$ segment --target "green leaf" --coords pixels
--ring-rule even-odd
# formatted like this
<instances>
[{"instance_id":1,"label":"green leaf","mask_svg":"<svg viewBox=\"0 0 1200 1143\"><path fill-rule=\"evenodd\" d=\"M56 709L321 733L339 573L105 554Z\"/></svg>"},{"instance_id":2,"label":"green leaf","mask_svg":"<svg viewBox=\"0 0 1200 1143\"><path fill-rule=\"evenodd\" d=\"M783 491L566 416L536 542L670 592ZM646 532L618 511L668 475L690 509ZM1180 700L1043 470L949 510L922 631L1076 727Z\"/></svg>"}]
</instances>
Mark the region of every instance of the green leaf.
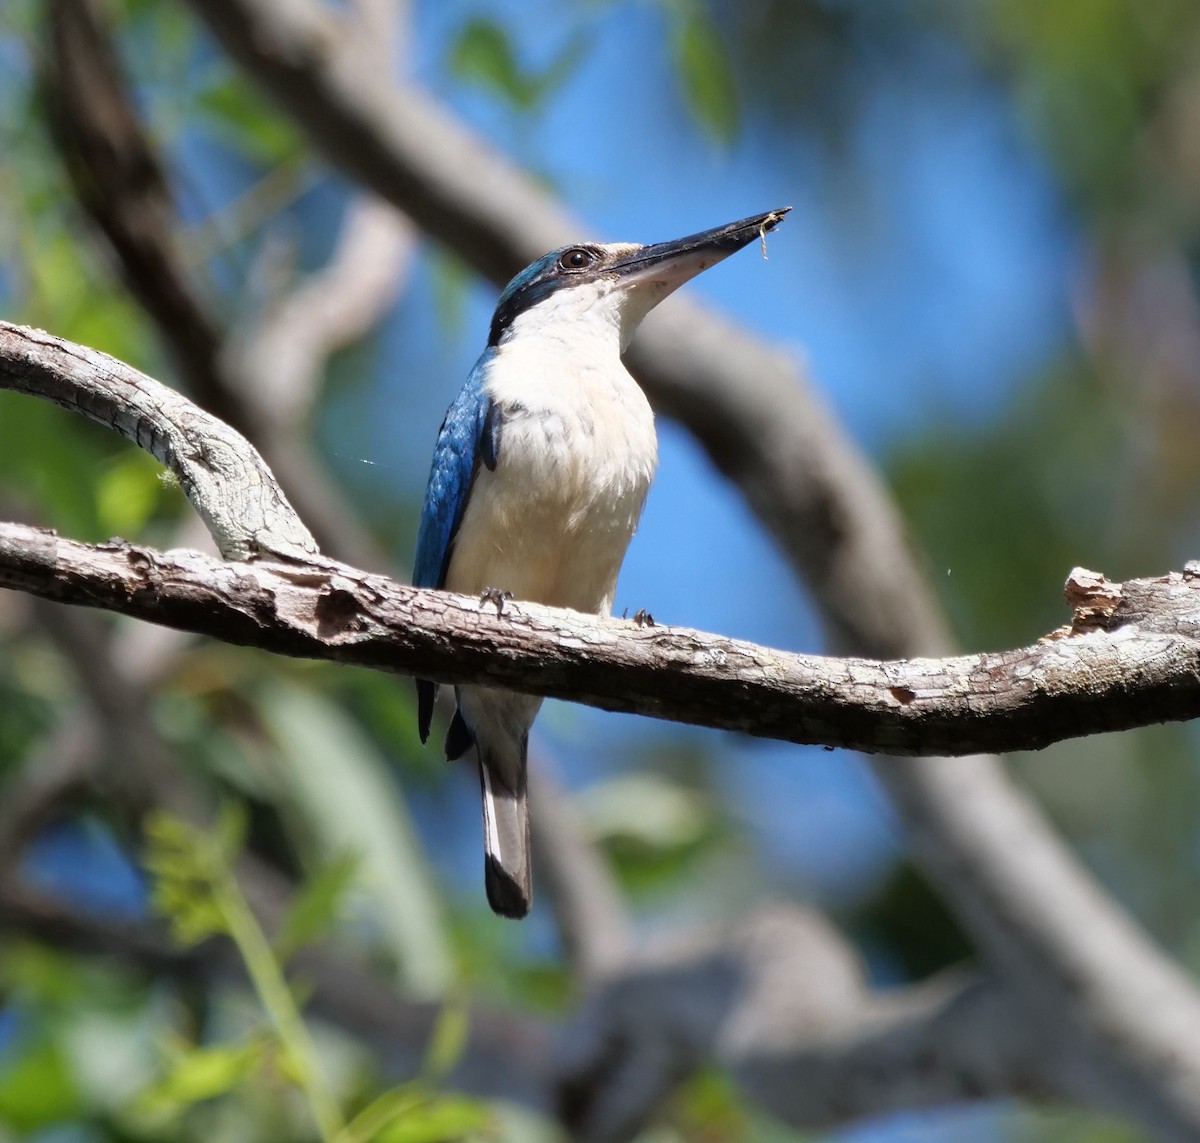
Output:
<instances>
[{"instance_id":1,"label":"green leaf","mask_svg":"<svg viewBox=\"0 0 1200 1143\"><path fill-rule=\"evenodd\" d=\"M442 994L450 979L452 968L437 895L401 795L371 740L341 709L315 692L273 681L260 689L261 714L278 748L282 770L290 784L290 803L298 831L316 840L310 848L316 861L331 860L336 855L355 851L361 858L361 892L371 903L371 914L397 961L404 984L428 996Z\"/></svg>"},{"instance_id":2,"label":"green leaf","mask_svg":"<svg viewBox=\"0 0 1200 1143\"><path fill-rule=\"evenodd\" d=\"M583 815L593 836L604 838L620 835L636 841L649 848L668 849L692 844L712 825L712 809L701 792L690 788L664 775L646 772L623 774L592 785L577 801L578 812Z\"/></svg>"},{"instance_id":3,"label":"green leaf","mask_svg":"<svg viewBox=\"0 0 1200 1143\"><path fill-rule=\"evenodd\" d=\"M522 69L517 60L507 31L495 21L486 17L477 17L468 21L460 31L451 49L449 63L452 74L461 81L474 84L504 98L519 109L529 110L538 98L537 84Z\"/></svg>"},{"instance_id":4,"label":"green leaf","mask_svg":"<svg viewBox=\"0 0 1200 1143\"><path fill-rule=\"evenodd\" d=\"M420 1106L427 1096L425 1090L417 1083L406 1083L384 1091L362 1108L346 1126L344 1143L369 1143L380 1138L382 1132L398 1120Z\"/></svg>"},{"instance_id":5,"label":"green leaf","mask_svg":"<svg viewBox=\"0 0 1200 1143\"><path fill-rule=\"evenodd\" d=\"M32 942L19 940L14 937L5 940L0 962L0 993L7 997L14 997L37 1007L72 1007L78 1005L86 991L86 987L79 961L66 953Z\"/></svg>"},{"instance_id":6,"label":"green leaf","mask_svg":"<svg viewBox=\"0 0 1200 1143\"><path fill-rule=\"evenodd\" d=\"M422 1066L422 1078L431 1085L437 1085L451 1072L461 1058L466 1045L470 1026L469 998L465 990L459 989L452 993L440 1010Z\"/></svg>"},{"instance_id":7,"label":"green leaf","mask_svg":"<svg viewBox=\"0 0 1200 1143\"><path fill-rule=\"evenodd\" d=\"M156 811L149 815L144 826L145 844L142 862L152 879L151 901L153 908L169 921L174 939L188 947L214 934L228 932L227 920L215 893L215 880L221 876L222 855L236 853L244 832L244 814L228 807L223 809L211 834L163 811Z\"/></svg>"},{"instance_id":8,"label":"green leaf","mask_svg":"<svg viewBox=\"0 0 1200 1143\"><path fill-rule=\"evenodd\" d=\"M265 1046L260 1040L249 1043L208 1047L191 1047L180 1052L171 1063L168 1073L160 1080L139 1094L138 1110L151 1113L175 1113L195 1103L227 1093L253 1074L263 1062Z\"/></svg>"},{"instance_id":9,"label":"green leaf","mask_svg":"<svg viewBox=\"0 0 1200 1143\"><path fill-rule=\"evenodd\" d=\"M591 834L602 841L624 884L633 891L662 889L694 869L697 862L722 842L722 822L704 792L688 787L663 774L630 773L597 784L576 802Z\"/></svg>"},{"instance_id":10,"label":"green leaf","mask_svg":"<svg viewBox=\"0 0 1200 1143\"><path fill-rule=\"evenodd\" d=\"M732 67L718 30L713 22L701 12L691 11L677 20L672 31L672 53L689 108L698 122L714 140L723 145L729 145L735 139L739 125L739 109Z\"/></svg>"},{"instance_id":11,"label":"green leaf","mask_svg":"<svg viewBox=\"0 0 1200 1143\"><path fill-rule=\"evenodd\" d=\"M97 481L95 494L98 518L102 528L111 535L134 536L142 529L156 508L163 485L160 479L161 465L147 454L135 448L123 453L108 465Z\"/></svg>"},{"instance_id":12,"label":"green leaf","mask_svg":"<svg viewBox=\"0 0 1200 1143\"><path fill-rule=\"evenodd\" d=\"M227 799L220 807L214 829L214 838L216 845L215 862L205 851L204 846L209 834L197 827L188 827L200 853L207 859L207 867L210 877L214 877L231 868L244 847L248 826L247 813L244 803Z\"/></svg>"},{"instance_id":13,"label":"green leaf","mask_svg":"<svg viewBox=\"0 0 1200 1143\"><path fill-rule=\"evenodd\" d=\"M518 110L528 112L542 105L550 94L572 74L588 47L588 37L581 33L571 36L544 69L524 67L519 60L508 31L496 21L482 16L470 20L462 27L451 48L448 63L452 74L461 81L474 85L502 98Z\"/></svg>"},{"instance_id":14,"label":"green leaf","mask_svg":"<svg viewBox=\"0 0 1200 1143\"><path fill-rule=\"evenodd\" d=\"M48 1124L70 1118L82 1112L81 1096L72 1076L68 1062L58 1045L47 1040L38 1042L23 1050L12 1064L0 1072L0 1123L23 1134Z\"/></svg>"},{"instance_id":15,"label":"green leaf","mask_svg":"<svg viewBox=\"0 0 1200 1143\"><path fill-rule=\"evenodd\" d=\"M346 853L336 858L306 883L293 902L274 942L277 955L281 961L286 961L301 947L325 934L332 926L342 905L346 893L358 874L360 861L356 854Z\"/></svg>"},{"instance_id":16,"label":"green leaf","mask_svg":"<svg viewBox=\"0 0 1200 1143\"><path fill-rule=\"evenodd\" d=\"M187 884L177 879L168 884L156 886L151 898L154 909L169 922L173 939L183 947L191 947L214 935L227 933L225 919L216 904L205 895L205 886L197 884Z\"/></svg>"},{"instance_id":17,"label":"green leaf","mask_svg":"<svg viewBox=\"0 0 1200 1143\"><path fill-rule=\"evenodd\" d=\"M738 1139L747 1137L748 1113L731 1080L721 1070L707 1066L691 1076L677 1092L673 1101L675 1113L686 1128L706 1134L711 1132L714 1138Z\"/></svg>"},{"instance_id":18,"label":"green leaf","mask_svg":"<svg viewBox=\"0 0 1200 1143\"><path fill-rule=\"evenodd\" d=\"M374 1136L377 1143L442 1143L447 1140L455 1140L483 1130L488 1125L488 1115L485 1107L476 1101L460 1097L447 1097L432 1099L414 1106Z\"/></svg>"},{"instance_id":19,"label":"green leaf","mask_svg":"<svg viewBox=\"0 0 1200 1143\"><path fill-rule=\"evenodd\" d=\"M199 95L196 101L196 110L212 134L225 142L248 158L264 165L273 166L295 158L303 152L302 140L286 118L279 114L256 93L239 75L222 71Z\"/></svg>"}]
</instances>

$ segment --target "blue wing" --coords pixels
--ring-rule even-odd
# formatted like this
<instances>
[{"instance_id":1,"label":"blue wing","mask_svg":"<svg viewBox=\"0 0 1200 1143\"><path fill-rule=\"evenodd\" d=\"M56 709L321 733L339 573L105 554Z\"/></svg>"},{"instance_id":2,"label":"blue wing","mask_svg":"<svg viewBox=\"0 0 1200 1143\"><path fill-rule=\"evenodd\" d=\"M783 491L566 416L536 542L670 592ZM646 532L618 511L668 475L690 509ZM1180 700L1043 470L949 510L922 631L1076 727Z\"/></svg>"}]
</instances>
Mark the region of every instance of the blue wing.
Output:
<instances>
[{"instance_id":1,"label":"blue wing","mask_svg":"<svg viewBox=\"0 0 1200 1143\"><path fill-rule=\"evenodd\" d=\"M454 540L463 516L479 464L494 470L499 459L500 417L485 388L486 371L496 351L490 347L479 359L445 417L436 444L417 537L413 576L414 586L437 588L443 587ZM422 742L428 737L436 686L426 680L418 680L419 724Z\"/></svg>"}]
</instances>

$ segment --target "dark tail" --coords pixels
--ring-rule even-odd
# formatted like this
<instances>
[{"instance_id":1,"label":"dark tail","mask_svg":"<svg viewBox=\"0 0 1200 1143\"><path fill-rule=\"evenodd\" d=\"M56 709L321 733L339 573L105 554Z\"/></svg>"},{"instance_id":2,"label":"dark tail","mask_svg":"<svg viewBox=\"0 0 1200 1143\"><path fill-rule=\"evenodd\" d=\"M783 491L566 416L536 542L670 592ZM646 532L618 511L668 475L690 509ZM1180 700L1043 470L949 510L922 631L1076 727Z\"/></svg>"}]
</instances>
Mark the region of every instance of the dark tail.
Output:
<instances>
[{"instance_id":1,"label":"dark tail","mask_svg":"<svg viewBox=\"0 0 1200 1143\"><path fill-rule=\"evenodd\" d=\"M519 765L498 765L499 760L486 757L483 749L479 749L483 805L486 891L489 903L495 913L519 920L529 912L532 902L532 889L526 780L525 740L521 740ZM515 780L510 784L501 774L513 774Z\"/></svg>"}]
</instances>

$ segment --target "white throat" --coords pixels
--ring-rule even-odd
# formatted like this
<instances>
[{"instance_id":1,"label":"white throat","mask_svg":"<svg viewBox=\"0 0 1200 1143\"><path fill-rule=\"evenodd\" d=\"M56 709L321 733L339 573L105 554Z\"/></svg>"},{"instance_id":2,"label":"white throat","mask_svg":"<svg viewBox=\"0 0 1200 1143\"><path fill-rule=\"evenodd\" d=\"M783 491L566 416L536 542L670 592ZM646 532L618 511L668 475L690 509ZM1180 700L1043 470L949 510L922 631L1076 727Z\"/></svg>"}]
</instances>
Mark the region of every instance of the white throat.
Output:
<instances>
[{"instance_id":1,"label":"white throat","mask_svg":"<svg viewBox=\"0 0 1200 1143\"><path fill-rule=\"evenodd\" d=\"M612 278L599 279L556 291L532 307L517 315L501 340L501 344L510 344L516 341L553 341L566 348L577 346L580 353L612 352L619 356L623 354L644 317L671 291L657 282L621 283Z\"/></svg>"}]
</instances>

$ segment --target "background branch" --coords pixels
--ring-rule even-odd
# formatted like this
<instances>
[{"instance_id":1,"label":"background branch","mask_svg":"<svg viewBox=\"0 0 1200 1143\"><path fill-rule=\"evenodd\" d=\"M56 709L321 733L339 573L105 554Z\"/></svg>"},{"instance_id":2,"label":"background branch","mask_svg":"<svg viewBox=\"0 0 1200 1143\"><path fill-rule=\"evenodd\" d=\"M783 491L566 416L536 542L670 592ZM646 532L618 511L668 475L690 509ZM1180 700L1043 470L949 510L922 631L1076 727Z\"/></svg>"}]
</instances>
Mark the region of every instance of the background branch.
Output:
<instances>
[{"instance_id":1,"label":"background branch","mask_svg":"<svg viewBox=\"0 0 1200 1143\"><path fill-rule=\"evenodd\" d=\"M537 883L550 899L566 958L578 985L587 990L618 971L631 953L633 936L631 924L609 865L552 774L548 759L536 752L530 757L529 786L531 804L530 825Z\"/></svg>"}]
</instances>

